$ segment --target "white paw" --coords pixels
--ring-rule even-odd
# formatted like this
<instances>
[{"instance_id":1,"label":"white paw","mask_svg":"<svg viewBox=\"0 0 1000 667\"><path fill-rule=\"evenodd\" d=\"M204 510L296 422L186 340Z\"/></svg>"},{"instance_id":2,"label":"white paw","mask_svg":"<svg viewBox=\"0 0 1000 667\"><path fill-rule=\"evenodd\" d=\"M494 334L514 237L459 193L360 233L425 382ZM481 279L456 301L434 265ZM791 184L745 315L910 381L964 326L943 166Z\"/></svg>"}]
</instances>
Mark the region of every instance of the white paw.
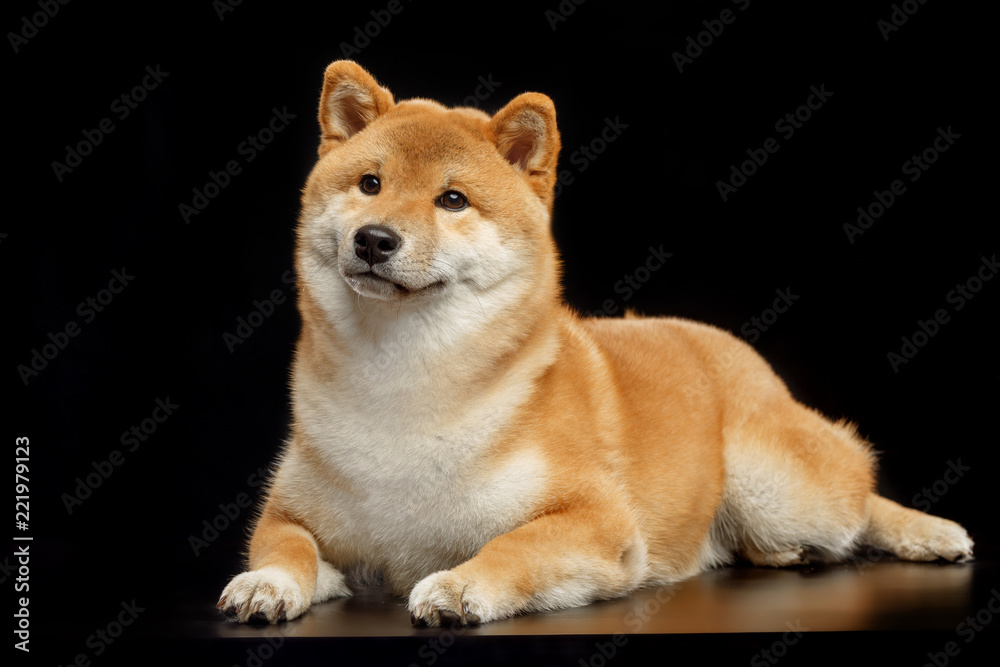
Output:
<instances>
[{"instance_id":1,"label":"white paw","mask_svg":"<svg viewBox=\"0 0 1000 667\"><path fill-rule=\"evenodd\" d=\"M450 571L441 571L428 576L419 582L410 593L408 607L411 614L411 622L415 625L425 625L431 627L462 625L476 625L499 618L497 612L474 582L470 582Z\"/></svg>"},{"instance_id":2,"label":"white paw","mask_svg":"<svg viewBox=\"0 0 1000 667\"><path fill-rule=\"evenodd\" d=\"M278 567L265 567L258 570L245 572L234 577L224 590L217 606L228 616L245 624L251 617L272 623L293 619L301 615L311 604L304 597L300 588L291 575Z\"/></svg>"},{"instance_id":3,"label":"white paw","mask_svg":"<svg viewBox=\"0 0 1000 667\"><path fill-rule=\"evenodd\" d=\"M903 559L917 561L932 561L940 558L953 562L964 562L972 559L974 543L962 526L955 522L937 517L929 516L922 521L911 527L896 549L897 555Z\"/></svg>"}]
</instances>

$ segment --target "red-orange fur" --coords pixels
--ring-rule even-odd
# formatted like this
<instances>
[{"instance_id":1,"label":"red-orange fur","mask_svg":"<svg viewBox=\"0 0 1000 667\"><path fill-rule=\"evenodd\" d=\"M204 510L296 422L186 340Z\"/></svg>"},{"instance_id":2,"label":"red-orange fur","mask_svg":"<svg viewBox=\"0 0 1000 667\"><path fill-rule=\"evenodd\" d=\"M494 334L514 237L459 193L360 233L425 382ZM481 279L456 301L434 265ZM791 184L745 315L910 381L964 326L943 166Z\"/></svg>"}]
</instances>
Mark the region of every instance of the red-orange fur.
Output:
<instances>
[{"instance_id":1,"label":"red-orange fur","mask_svg":"<svg viewBox=\"0 0 1000 667\"><path fill-rule=\"evenodd\" d=\"M584 319L562 303L559 260L549 227L560 144L553 103L541 93L523 93L492 117L471 109L450 110L427 100L400 102L355 63L341 61L328 67L320 106L321 156L304 190L297 256L303 326L294 361L295 426L250 545L248 570L229 585L219 605L243 621L256 613L271 621L300 614L313 602L350 593L339 574L365 563L385 570L386 582L397 594L410 596L410 609L418 623L476 622L627 594L636 587L676 581L740 555L759 565L788 565L818 554L839 559L864 541L913 559L970 558L972 544L959 525L906 509L874 494L874 455L850 424L833 422L797 402L764 360L743 342L714 327L671 318ZM347 288L353 260L348 244L360 224L389 224L407 243L390 282L361 275L361 288ZM444 263L479 251L503 280L476 276L467 307L457 311L457 322L420 321L445 299L464 299L458 287L423 286ZM393 490L400 474L386 458L384 484L377 464L383 449L413 461L413 507ZM446 188L469 194L470 210L459 215L441 211L434 199ZM370 519L372 536L350 531L355 517L388 498L408 520L397 519L395 506ZM390 362L370 378L360 359L388 341L404 341L387 352ZM423 462L441 454L435 447L450 447L467 467L442 472ZM375 197L358 192L358 180L367 173L377 173L383 188ZM455 495L427 508L423 489L437 486ZM370 442L349 419L372 411ZM399 338L405 321L439 332ZM325 261L318 240L327 230L336 241ZM396 547L377 536L382 529L400 532ZM398 438L378 435L398 419ZM444 335L454 339L445 350L434 347ZM497 503L497 520L481 504Z\"/></svg>"}]
</instances>

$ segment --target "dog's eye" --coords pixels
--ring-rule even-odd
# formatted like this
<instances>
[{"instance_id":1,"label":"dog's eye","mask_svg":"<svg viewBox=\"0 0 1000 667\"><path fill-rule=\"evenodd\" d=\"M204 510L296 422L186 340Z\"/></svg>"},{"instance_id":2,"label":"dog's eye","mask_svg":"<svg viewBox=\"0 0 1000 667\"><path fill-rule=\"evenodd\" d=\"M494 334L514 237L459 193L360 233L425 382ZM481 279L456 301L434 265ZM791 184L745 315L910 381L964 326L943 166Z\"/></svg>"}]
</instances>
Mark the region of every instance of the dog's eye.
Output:
<instances>
[{"instance_id":1,"label":"dog's eye","mask_svg":"<svg viewBox=\"0 0 1000 667\"><path fill-rule=\"evenodd\" d=\"M370 174L366 174L361 179L359 183L359 187L364 194L371 195L375 195L380 191L381 185L379 178Z\"/></svg>"},{"instance_id":2,"label":"dog's eye","mask_svg":"<svg viewBox=\"0 0 1000 667\"><path fill-rule=\"evenodd\" d=\"M438 200L439 205L444 208L451 211L460 211L468 206L468 202L465 196L456 191L446 191Z\"/></svg>"}]
</instances>

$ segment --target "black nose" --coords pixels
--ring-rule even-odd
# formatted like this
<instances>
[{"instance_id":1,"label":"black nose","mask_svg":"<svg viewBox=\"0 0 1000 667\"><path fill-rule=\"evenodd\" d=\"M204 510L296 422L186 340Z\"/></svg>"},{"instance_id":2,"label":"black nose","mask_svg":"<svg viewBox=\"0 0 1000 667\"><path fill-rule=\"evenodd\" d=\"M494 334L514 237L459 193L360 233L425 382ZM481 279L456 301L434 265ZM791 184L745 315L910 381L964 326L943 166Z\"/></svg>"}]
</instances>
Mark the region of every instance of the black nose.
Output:
<instances>
[{"instance_id":1,"label":"black nose","mask_svg":"<svg viewBox=\"0 0 1000 667\"><path fill-rule=\"evenodd\" d=\"M354 239L354 247L356 255L371 266L377 263L382 263L388 260L397 249L401 241L401 237L388 227L383 225L372 224L361 227L356 233Z\"/></svg>"}]
</instances>

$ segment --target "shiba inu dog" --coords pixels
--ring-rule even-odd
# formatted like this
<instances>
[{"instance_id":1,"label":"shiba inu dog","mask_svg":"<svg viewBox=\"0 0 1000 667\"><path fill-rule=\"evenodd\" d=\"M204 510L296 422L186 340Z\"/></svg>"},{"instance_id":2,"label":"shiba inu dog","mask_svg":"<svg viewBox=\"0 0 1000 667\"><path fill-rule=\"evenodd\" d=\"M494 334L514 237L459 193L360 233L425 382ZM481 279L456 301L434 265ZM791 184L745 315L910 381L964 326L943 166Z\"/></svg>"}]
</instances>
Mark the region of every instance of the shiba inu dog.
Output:
<instances>
[{"instance_id":1,"label":"shiba inu dog","mask_svg":"<svg viewBox=\"0 0 1000 667\"><path fill-rule=\"evenodd\" d=\"M560 142L552 100L539 93L520 94L494 115L420 99L399 102L353 61L338 61L327 67L318 115L322 133L317 162L303 191L296 255L302 328L292 367L293 425L250 540L247 568L225 587L218 606L238 621L294 619L316 603L351 594L347 574L377 570L390 591L407 598L414 624L483 623L525 612L576 606L679 580L741 557L759 566L790 566L812 559L841 559L865 543L909 560L969 560L974 545L961 525L906 508L875 494L873 451L849 423L832 421L797 402L766 362L745 343L715 327L675 318L582 319L561 301L559 259L549 227Z\"/></svg>"}]
</instances>

